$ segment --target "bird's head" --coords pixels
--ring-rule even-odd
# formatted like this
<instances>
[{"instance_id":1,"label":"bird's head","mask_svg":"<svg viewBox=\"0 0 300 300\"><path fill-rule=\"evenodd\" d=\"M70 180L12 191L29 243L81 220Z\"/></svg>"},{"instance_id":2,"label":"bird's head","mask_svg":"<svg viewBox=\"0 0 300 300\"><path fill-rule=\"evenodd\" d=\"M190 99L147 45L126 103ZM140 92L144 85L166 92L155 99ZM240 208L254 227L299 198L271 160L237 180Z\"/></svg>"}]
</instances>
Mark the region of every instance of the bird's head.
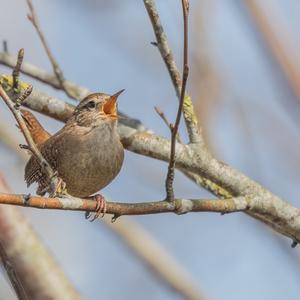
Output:
<instances>
[{"instance_id":1,"label":"bird's head","mask_svg":"<svg viewBox=\"0 0 300 300\"><path fill-rule=\"evenodd\" d=\"M86 97L79 103L74 112L74 116L78 122L90 123L100 121L112 121L118 119L117 104L117 100L119 95L125 90L123 89L112 95L101 93L95 93L91 94Z\"/></svg>"}]
</instances>

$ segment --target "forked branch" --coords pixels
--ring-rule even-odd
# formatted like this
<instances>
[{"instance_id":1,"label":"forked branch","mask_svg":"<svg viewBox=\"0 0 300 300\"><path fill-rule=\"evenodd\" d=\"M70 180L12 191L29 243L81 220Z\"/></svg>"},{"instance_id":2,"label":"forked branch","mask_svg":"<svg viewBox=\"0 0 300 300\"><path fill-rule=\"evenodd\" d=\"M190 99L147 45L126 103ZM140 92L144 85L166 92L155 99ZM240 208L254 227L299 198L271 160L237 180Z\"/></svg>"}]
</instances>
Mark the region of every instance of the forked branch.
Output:
<instances>
[{"instance_id":1,"label":"forked branch","mask_svg":"<svg viewBox=\"0 0 300 300\"><path fill-rule=\"evenodd\" d=\"M170 76L178 98L180 101L181 97L182 82L179 70L178 69L171 49L168 43L167 37L162 25L154 0L144 0L144 4L149 16L156 38L156 42L152 43L154 45L158 48L166 66ZM197 117L194 111L193 104L190 96L185 94L183 106L183 113L189 137L191 143L204 143L201 133L199 130ZM187 9L189 8L188 1L184 1Z\"/></svg>"}]
</instances>

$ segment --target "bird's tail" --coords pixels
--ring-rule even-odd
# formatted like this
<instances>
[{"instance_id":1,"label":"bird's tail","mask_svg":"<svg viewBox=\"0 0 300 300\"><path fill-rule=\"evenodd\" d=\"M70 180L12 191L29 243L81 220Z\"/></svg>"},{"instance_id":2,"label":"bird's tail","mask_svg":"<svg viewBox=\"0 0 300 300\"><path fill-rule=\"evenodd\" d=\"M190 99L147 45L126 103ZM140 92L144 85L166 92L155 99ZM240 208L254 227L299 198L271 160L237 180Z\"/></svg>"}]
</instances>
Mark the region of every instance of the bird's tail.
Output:
<instances>
[{"instance_id":1,"label":"bird's tail","mask_svg":"<svg viewBox=\"0 0 300 300\"><path fill-rule=\"evenodd\" d=\"M25 122L26 122L27 128L28 128L35 143L36 144L38 145L44 143L50 136L50 135L42 126L33 114L29 111L22 109L21 110L22 116Z\"/></svg>"}]
</instances>

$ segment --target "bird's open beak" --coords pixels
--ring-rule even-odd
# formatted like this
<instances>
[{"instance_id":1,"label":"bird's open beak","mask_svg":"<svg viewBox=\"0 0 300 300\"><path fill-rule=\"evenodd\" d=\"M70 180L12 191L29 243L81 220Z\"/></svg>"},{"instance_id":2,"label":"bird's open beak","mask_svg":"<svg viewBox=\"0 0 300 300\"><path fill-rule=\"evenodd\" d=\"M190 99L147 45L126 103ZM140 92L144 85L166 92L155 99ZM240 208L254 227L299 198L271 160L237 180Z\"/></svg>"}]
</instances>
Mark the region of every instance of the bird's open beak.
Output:
<instances>
[{"instance_id":1,"label":"bird's open beak","mask_svg":"<svg viewBox=\"0 0 300 300\"><path fill-rule=\"evenodd\" d=\"M116 119L118 115L117 112L117 102L118 96L125 90L123 89L122 89L110 97L106 102L103 107L103 109L104 113L112 117L116 117Z\"/></svg>"}]
</instances>

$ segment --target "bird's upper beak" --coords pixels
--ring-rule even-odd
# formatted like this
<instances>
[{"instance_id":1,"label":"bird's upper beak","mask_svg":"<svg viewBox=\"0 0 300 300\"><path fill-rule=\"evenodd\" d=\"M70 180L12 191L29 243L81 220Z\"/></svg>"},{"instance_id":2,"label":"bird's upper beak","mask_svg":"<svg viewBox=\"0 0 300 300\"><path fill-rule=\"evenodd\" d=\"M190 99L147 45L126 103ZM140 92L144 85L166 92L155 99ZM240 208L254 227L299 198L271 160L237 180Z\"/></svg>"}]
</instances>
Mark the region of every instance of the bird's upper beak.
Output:
<instances>
[{"instance_id":1,"label":"bird's upper beak","mask_svg":"<svg viewBox=\"0 0 300 300\"><path fill-rule=\"evenodd\" d=\"M103 107L103 112L109 116L117 118L118 117L117 110L117 102L118 96L125 90L123 89L122 89L110 97L105 103Z\"/></svg>"}]
</instances>

